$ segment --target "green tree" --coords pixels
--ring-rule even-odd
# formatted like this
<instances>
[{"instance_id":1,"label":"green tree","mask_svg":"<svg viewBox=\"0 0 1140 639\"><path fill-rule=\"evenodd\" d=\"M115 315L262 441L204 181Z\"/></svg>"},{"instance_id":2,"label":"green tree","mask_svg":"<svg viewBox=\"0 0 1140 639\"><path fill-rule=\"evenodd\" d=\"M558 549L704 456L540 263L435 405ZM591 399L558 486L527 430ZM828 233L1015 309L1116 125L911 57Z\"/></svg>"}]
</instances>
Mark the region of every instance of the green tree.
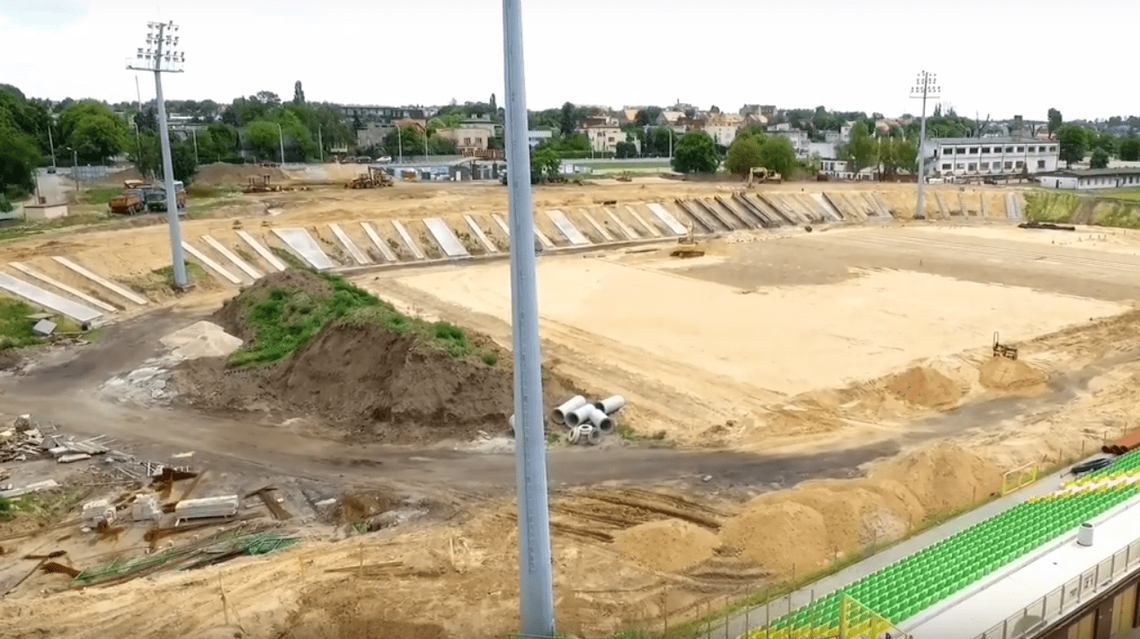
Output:
<instances>
[{"instance_id":1,"label":"green tree","mask_svg":"<svg viewBox=\"0 0 1140 639\"><path fill-rule=\"evenodd\" d=\"M74 104L63 111L60 117L60 132L64 143L77 151L79 159L90 163L99 163L118 154L127 148L129 137L127 123L103 104L92 100L86 100Z\"/></svg>"},{"instance_id":2,"label":"green tree","mask_svg":"<svg viewBox=\"0 0 1140 639\"><path fill-rule=\"evenodd\" d=\"M878 160L878 150L876 141L872 139L864 122L858 122L852 128L849 142L841 148L839 153L841 158L852 163L855 172L867 167L875 165Z\"/></svg>"},{"instance_id":3,"label":"green tree","mask_svg":"<svg viewBox=\"0 0 1140 639\"><path fill-rule=\"evenodd\" d=\"M1140 137L1134 135L1130 135L1121 140L1119 147L1120 156L1120 160L1133 162L1140 161Z\"/></svg>"},{"instance_id":4,"label":"green tree","mask_svg":"<svg viewBox=\"0 0 1140 639\"><path fill-rule=\"evenodd\" d=\"M569 136L576 130L577 120L575 116L576 110L574 105L569 102L565 102L561 108L560 121L560 129L563 136Z\"/></svg>"},{"instance_id":5,"label":"green tree","mask_svg":"<svg viewBox=\"0 0 1140 639\"><path fill-rule=\"evenodd\" d=\"M761 147L760 154L762 166L790 178L797 164L795 151L789 139L782 136L773 136L766 140Z\"/></svg>"},{"instance_id":6,"label":"green tree","mask_svg":"<svg viewBox=\"0 0 1140 639\"><path fill-rule=\"evenodd\" d=\"M39 146L33 137L17 129L6 112L0 109L0 195L8 193L15 197L20 197L34 190L34 173L41 160Z\"/></svg>"},{"instance_id":7,"label":"green tree","mask_svg":"<svg viewBox=\"0 0 1140 639\"><path fill-rule=\"evenodd\" d=\"M561 169L561 160L556 149L546 143L531 151L531 177L532 183L557 177L560 173Z\"/></svg>"},{"instance_id":8,"label":"green tree","mask_svg":"<svg viewBox=\"0 0 1140 639\"><path fill-rule=\"evenodd\" d=\"M725 168L731 173L742 176L747 176L751 168L763 166L762 149L763 144L752 135L738 135L728 149L725 161Z\"/></svg>"},{"instance_id":9,"label":"green tree","mask_svg":"<svg viewBox=\"0 0 1140 639\"><path fill-rule=\"evenodd\" d=\"M713 139L706 131L692 131L682 136L674 149L673 170L684 173L715 173L719 164L719 159L716 153L716 147Z\"/></svg>"},{"instance_id":10,"label":"green tree","mask_svg":"<svg viewBox=\"0 0 1140 639\"><path fill-rule=\"evenodd\" d=\"M1072 162L1080 162L1084 159L1086 152L1087 137L1081 128L1073 126L1067 126L1060 129L1058 133L1059 149L1059 159L1066 162L1067 166L1071 167Z\"/></svg>"},{"instance_id":11,"label":"green tree","mask_svg":"<svg viewBox=\"0 0 1140 639\"><path fill-rule=\"evenodd\" d=\"M618 142L615 147L615 158L621 159L637 157L637 145L632 142Z\"/></svg>"},{"instance_id":12,"label":"green tree","mask_svg":"<svg viewBox=\"0 0 1140 639\"><path fill-rule=\"evenodd\" d=\"M245 146L252 151L257 160L279 160L279 139L277 125L264 120L258 120L245 127L242 135Z\"/></svg>"},{"instance_id":13,"label":"green tree","mask_svg":"<svg viewBox=\"0 0 1140 639\"><path fill-rule=\"evenodd\" d=\"M1048 110L1048 125L1047 127L1050 134L1055 133L1059 131L1063 124L1063 120L1061 112L1053 107Z\"/></svg>"},{"instance_id":14,"label":"green tree","mask_svg":"<svg viewBox=\"0 0 1140 639\"><path fill-rule=\"evenodd\" d=\"M397 158L401 153L405 156L420 156L424 154L424 134L416 127L407 126L392 130L383 138L382 145L385 153L393 158Z\"/></svg>"},{"instance_id":15,"label":"green tree","mask_svg":"<svg viewBox=\"0 0 1140 639\"><path fill-rule=\"evenodd\" d=\"M1096 148L1093 152L1090 159L1090 168L1097 169L1102 169L1107 167L1109 162L1110 157L1107 151L1102 148Z\"/></svg>"},{"instance_id":16,"label":"green tree","mask_svg":"<svg viewBox=\"0 0 1140 639\"><path fill-rule=\"evenodd\" d=\"M652 155L665 157L669 155L676 146L678 142L678 138L676 132L670 127L666 126L662 126L651 129L647 142L648 142L646 152Z\"/></svg>"},{"instance_id":17,"label":"green tree","mask_svg":"<svg viewBox=\"0 0 1140 639\"><path fill-rule=\"evenodd\" d=\"M293 104L305 104L305 95L303 90L301 81L299 80L295 82L294 91Z\"/></svg>"}]
</instances>

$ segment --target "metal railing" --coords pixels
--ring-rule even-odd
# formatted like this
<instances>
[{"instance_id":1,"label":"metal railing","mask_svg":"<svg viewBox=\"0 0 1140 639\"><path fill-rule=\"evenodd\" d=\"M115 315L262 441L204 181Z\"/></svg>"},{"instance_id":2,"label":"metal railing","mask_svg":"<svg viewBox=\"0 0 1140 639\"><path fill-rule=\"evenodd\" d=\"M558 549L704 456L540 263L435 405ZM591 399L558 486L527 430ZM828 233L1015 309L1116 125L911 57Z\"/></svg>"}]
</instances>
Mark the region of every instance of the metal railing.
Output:
<instances>
[{"instance_id":1,"label":"metal railing","mask_svg":"<svg viewBox=\"0 0 1140 639\"><path fill-rule=\"evenodd\" d=\"M1097 594L1114 585L1134 568L1140 565L1140 538L1122 548L1109 557L1070 581L1030 604L1005 620L979 635L974 639L1019 639L1030 636L1066 614L1095 598Z\"/></svg>"}]
</instances>

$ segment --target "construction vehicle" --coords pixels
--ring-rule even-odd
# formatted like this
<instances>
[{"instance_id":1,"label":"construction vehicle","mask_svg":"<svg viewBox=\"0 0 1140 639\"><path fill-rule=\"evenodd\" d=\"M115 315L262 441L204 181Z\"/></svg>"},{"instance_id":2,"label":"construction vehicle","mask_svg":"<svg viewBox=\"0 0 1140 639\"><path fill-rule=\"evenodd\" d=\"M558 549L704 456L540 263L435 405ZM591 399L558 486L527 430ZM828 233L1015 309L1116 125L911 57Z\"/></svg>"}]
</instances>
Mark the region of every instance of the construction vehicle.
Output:
<instances>
[{"instance_id":1,"label":"construction vehicle","mask_svg":"<svg viewBox=\"0 0 1140 639\"><path fill-rule=\"evenodd\" d=\"M616 180L620 182L632 182L632 175L629 171L625 171L616 177Z\"/></svg>"},{"instance_id":2,"label":"construction vehicle","mask_svg":"<svg viewBox=\"0 0 1140 639\"><path fill-rule=\"evenodd\" d=\"M1018 348L1015 346L1000 343L999 338L999 333L995 331L993 335L992 349L993 357L1005 357L1012 360L1018 360Z\"/></svg>"},{"instance_id":3,"label":"construction vehicle","mask_svg":"<svg viewBox=\"0 0 1140 639\"><path fill-rule=\"evenodd\" d=\"M144 200L149 211L167 211L166 190L164 186L158 185L146 185L138 189L142 191ZM175 181L176 205L180 211L184 212L186 207L187 197L182 181Z\"/></svg>"},{"instance_id":4,"label":"construction vehicle","mask_svg":"<svg viewBox=\"0 0 1140 639\"><path fill-rule=\"evenodd\" d=\"M747 187L750 188L756 183L782 183L782 177L780 174L763 167L751 167L747 180Z\"/></svg>"},{"instance_id":5,"label":"construction vehicle","mask_svg":"<svg viewBox=\"0 0 1140 639\"><path fill-rule=\"evenodd\" d=\"M126 189L119 195L112 198L108 203L111 212L116 214L133 215L141 212L146 209L145 199L143 190L137 188L133 189Z\"/></svg>"},{"instance_id":6,"label":"construction vehicle","mask_svg":"<svg viewBox=\"0 0 1140 639\"><path fill-rule=\"evenodd\" d=\"M271 184L271 176L267 174L259 177L250 177L247 185L243 187L243 193L254 193L273 192L282 190L280 186Z\"/></svg>"},{"instance_id":7,"label":"construction vehicle","mask_svg":"<svg viewBox=\"0 0 1140 639\"><path fill-rule=\"evenodd\" d=\"M698 243L694 234L694 226L692 221L688 221L688 234L678 239L679 246L670 253L671 257L687 258L700 257L705 255L705 251L699 248Z\"/></svg>"},{"instance_id":8,"label":"construction vehicle","mask_svg":"<svg viewBox=\"0 0 1140 639\"><path fill-rule=\"evenodd\" d=\"M346 183L344 188L349 189L362 189L381 188L394 186L394 182L385 170L373 167L368 167L367 173L361 175Z\"/></svg>"}]
</instances>

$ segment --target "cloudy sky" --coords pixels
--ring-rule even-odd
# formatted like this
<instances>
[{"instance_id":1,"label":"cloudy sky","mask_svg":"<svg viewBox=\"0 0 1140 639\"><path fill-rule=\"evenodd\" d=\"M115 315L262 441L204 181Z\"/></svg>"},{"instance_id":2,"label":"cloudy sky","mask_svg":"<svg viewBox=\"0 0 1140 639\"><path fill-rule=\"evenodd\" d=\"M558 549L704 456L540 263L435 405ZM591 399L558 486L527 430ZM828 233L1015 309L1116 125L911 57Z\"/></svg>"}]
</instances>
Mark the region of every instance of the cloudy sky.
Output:
<instances>
[{"instance_id":1,"label":"cloudy sky","mask_svg":"<svg viewBox=\"0 0 1140 639\"><path fill-rule=\"evenodd\" d=\"M749 0L523 0L528 102L530 109L555 107L566 101L613 106L683 102L735 111L745 102L900 114L920 109L907 93L920 69L937 72L943 101L967 116L1043 119L1051 106L1068 118L1103 118L1140 113L1140 90L1132 77L1140 3L1133 0L1088 0L1075 4L1058 0L896 0L784 2ZM175 20L186 56L186 72L164 81L167 98L224 100L266 89L291 98L294 81L301 80L308 100L363 104L439 104L502 97L502 21L500 0L0 0L0 82L18 85L27 95L54 99L90 97L112 101L135 100L135 75L124 64L144 42L147 20ZM139 78L144 101L154 95L152 75Z\"/></svg>"}]
</instances>

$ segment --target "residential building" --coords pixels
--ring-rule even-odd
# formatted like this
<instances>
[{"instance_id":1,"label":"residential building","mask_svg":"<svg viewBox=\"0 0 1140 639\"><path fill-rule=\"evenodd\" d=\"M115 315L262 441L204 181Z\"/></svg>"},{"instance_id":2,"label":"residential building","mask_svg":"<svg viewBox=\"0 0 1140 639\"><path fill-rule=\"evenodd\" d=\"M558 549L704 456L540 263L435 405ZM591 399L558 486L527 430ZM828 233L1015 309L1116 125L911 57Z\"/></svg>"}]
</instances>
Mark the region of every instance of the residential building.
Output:
<instances>
[{"instance_id":1,"label":"residential building","mask_svg":"<svg viewBox=\"0 0 1140 639\"><path fill-rule=\"evenodd\" d=\"M667 126L671 128L678 134L683 134L689 130L691 123L684 111L669 108L662 110L656 121L657 126Z\"/></svg>"},{"instance_id":2,"label":"residential building","mask_svg":"<svg viewBox=\"0 0 1140 639\"><path fill-rule=\"evenodd\" d=\"M725 146L730 146L743 122L744 118L738 114L724 113L718 111L712 113L693 127L703 130L711 136L718 145Z\"/></svg>"},{"instance_id":3,"label":"residential building","mask_svg":"<svg viewBox=\"0 0 1140 639\"><path fill-rule=\"evenodd\" d=\"M589 139L592 150L599 153L612 153L616 151L616 144L626 141L626 135L621 129L616 118L605 115L605 117L593 117L584 119L579 125L577 131L586 135Z\"/></svg>"},{"instance_id":4,"label":"residential building","mask_svg":"<svg viewBox=\"0 0 1140 639\"><path fill-rule=\"evenodd\" d=\"M338 105L345 117L351 119L358 116L363 120L367 119L391 127L392 123L401 118L425 119L425 113L422 108L367 105Z\"/></svg>"},{"instance_id":5,"label":"residential building","mask_svg":"<svg viewBox=\"0 0 1140 639\"><path fill-rule=\"evenodd\" d=\"M528 131L528 146L532 149L545 142L551 139L553 135L553 131L548 129L542 129L538 130L532 130Z\"/></svg>"},{"instance_id":6,"label":"residential building","mask_svg":"<svg viewBox=\"0 0 1140 639\"><path fill-rule=\"evenodd\" d=\"M619 122L624 125L635 123L639 112L640 112L646 108L643 106L623 106L620 112L619 118Z\"/></svg>"},{"instance_id":7,"label":"residential building","mask_svg":"<svg viewBox=\"0 0 1140 639\"><path fill-rule=\"evenodd\" d=\"M488 127L479 125L472 125L465 123L453 129L443 129L437 132L440 137L451 140L455 143L457 154L464 156L470 156L479 155L488 149L488 142L492 132Z\"/></svg>"},{"instance_id":8,"label":"residential building","mask_svg":"<svg viewBox=\"0 0 1140 639\"><path fill-rule=\"evenodd\" d=\"M782 123L777 125L769 126L768 131L769 135L784 137L790 141L797 157L807 157L810 152L810 138L808 132L798 129L794 129L787 123Z\"/></svg>"},{"instance_id":9,"label":"residential building","mask_svg":"<svg viewBox=\"0 0 1140 639\"><path fill-rule=\"evenodd\" d=\"M935 177L982 177L989 176L1002 177L1024 174L1035 174L1056 171L1059 159L1059 145L1055 142L1049 142L1030 137L1013 136L986 138L937 138L932 140L935 147L931 170Z\"/></svg>"},{"instance_id":10,"label":"residential building","mask_svg":"<svg viewBox=\"0 0 1140 639\"><path fill-rule=\"evenodd\" d=\"M1079 170L1061 170L1038 174L1038 180L1042 186L1061 189L1106 189L1128 187L1140 187L1140 168L1123 168L1114 168Z\"/></svg>"}]
</instances>

